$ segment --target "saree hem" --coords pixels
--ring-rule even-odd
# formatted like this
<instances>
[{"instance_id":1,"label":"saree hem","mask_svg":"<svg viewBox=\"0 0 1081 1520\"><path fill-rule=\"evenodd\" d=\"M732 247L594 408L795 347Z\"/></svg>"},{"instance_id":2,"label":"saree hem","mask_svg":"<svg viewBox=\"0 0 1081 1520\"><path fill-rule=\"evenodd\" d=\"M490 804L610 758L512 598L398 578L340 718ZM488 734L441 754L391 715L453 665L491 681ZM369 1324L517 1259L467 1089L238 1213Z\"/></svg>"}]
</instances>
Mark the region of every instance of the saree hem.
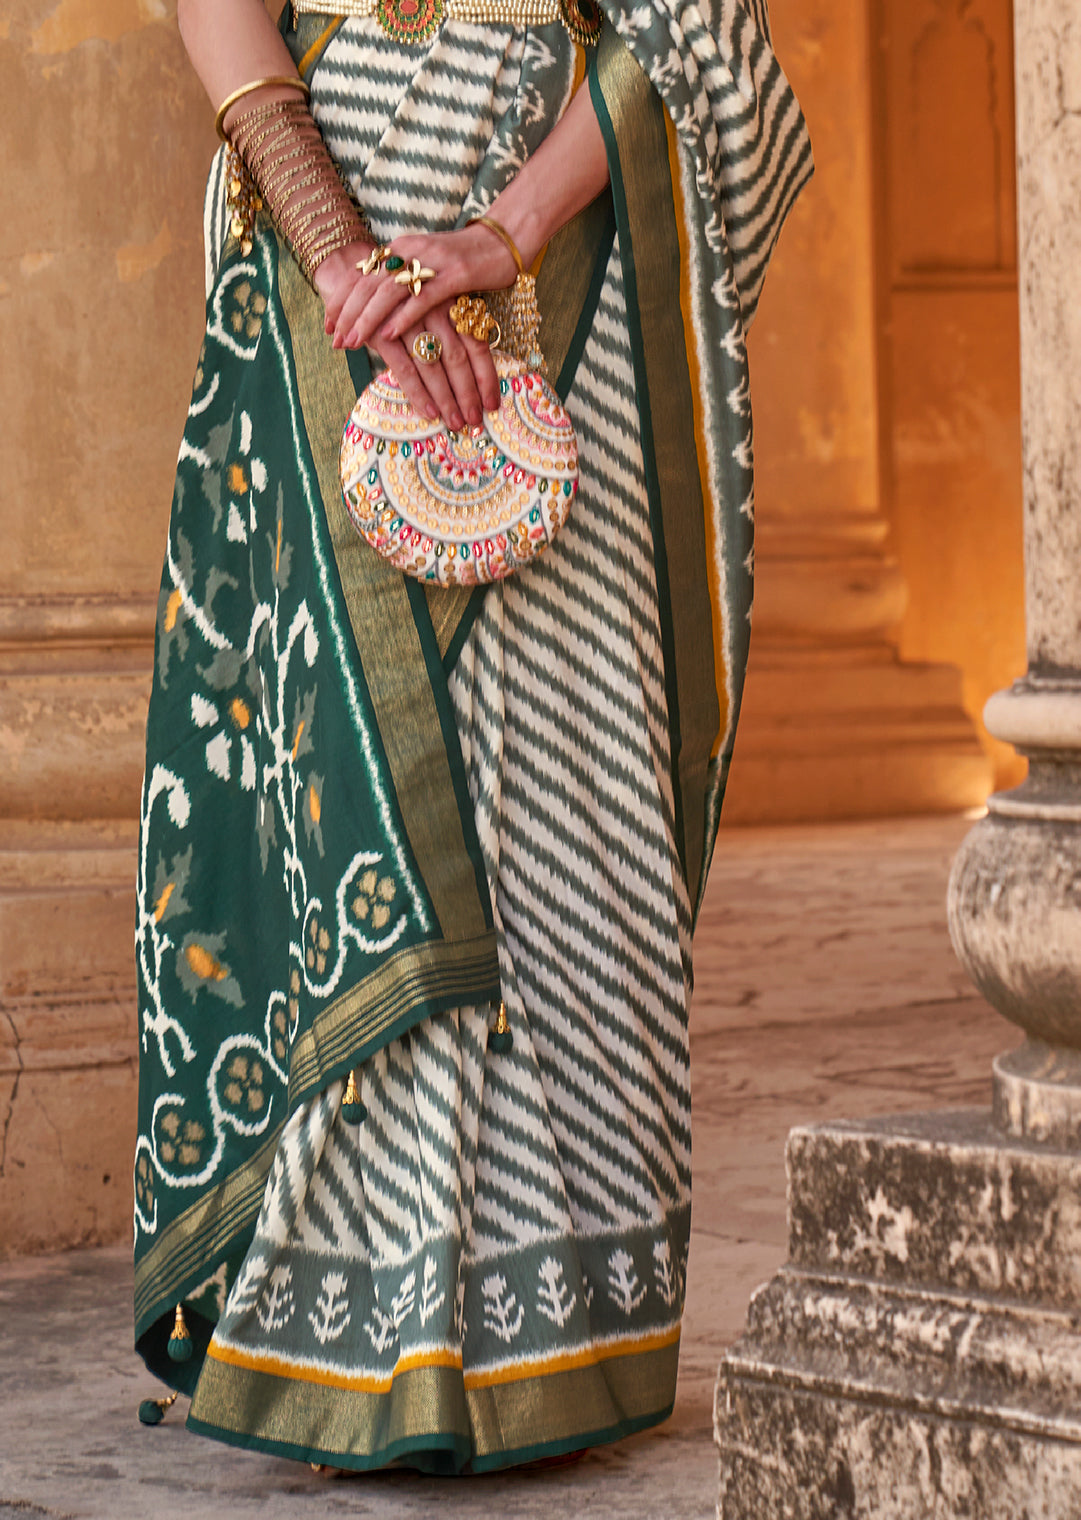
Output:
<instances>
[{"instance_id":1,"label":"saree hem","mask_svg":"<svg viewBox=\"0 0 1081 1520\"><path fill-rule=\"evenodd\" d=\"M396 1463L429 1471L487 1472L614 1441L665 1421L673 1409L679 1344L678 1332L630 1353L599 1346L597 1358L572 1367L555 1358L550 1369L517 1378L509 1367L490 1375L462 1372L460 1366L434 1363L411 1367L393 1377L381 1393L369 1379L320 1383L316 1369L270 1372L235 1359L227 1347L221 1360L210 1351L186 1422L192 1430L235 1446L361 1471L380 1469ZM426 1458L437 1453L451 1457L452 1466ZM517 1444L506 1444L511 1431Z\"/></svg>"}]
</instances>

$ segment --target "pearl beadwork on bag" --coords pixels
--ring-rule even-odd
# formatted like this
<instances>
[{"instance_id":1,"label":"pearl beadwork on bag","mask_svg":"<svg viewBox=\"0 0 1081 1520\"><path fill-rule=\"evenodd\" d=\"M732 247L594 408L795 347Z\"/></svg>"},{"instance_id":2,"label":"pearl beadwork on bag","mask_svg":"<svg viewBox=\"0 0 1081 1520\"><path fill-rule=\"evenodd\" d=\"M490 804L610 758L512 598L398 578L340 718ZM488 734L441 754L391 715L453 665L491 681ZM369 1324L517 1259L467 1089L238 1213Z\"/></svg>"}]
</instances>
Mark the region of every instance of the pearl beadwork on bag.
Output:
<instances>
[{"instance_id":1,"label":"pearl beadwork on bag","mask_svg":"<svg viewBox=\"0 0 1081 1520\"><path fill-rule=\"evenodd\" d=\"M385 558L415 579L449 586L485 583L503 578L541 554L565 522L578 486L577 441L566 411L545 379L507 357L494 353L501 394L499 410L486 414L483 424L455 433L416 414L390 371L385 371L362 392L344 428L339 471L346 506L358 531Z\"/></svg>"}]
</instances>

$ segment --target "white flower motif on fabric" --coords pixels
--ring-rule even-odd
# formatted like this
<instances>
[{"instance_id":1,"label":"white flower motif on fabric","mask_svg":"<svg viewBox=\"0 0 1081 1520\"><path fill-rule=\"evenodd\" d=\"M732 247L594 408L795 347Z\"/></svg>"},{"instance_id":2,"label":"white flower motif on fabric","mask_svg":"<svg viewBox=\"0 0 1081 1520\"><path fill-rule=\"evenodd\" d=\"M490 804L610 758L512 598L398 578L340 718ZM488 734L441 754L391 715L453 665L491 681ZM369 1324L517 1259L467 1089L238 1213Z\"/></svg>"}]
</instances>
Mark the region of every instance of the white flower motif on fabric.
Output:
<instances>
[{"instance_id":1,"label":"white flower motif on fabric","mask_svg":"<svg viewBox=\"0 0 1081 1520\"><path fill-rule=\"evenodd\" d=\"M655 1242L653 1251L654 1265L654 1275L659 1295L668 1307L672 1307L676 1300L678 1292L669 1243L666 1238Z\"/></svg>"},{"instance_id":2,"label":"white flower motif on fabric","mask_svg":"<svg viewBox=\"0 0 1081 1520\"><path fill-rule=\"evenodd\" d=\"M351 1321L351 1313L346 1293L347 1277L341 1272L327 1272L323 1277L320 1292L314 1310L309 1312L308 1319L319 1342L324 1346L340 1339Z\"/></svg>"},{"instance_id":3,"label":"white flower motif on fabric","mask_svg":"<svg viewBox=\"0 0 1081 1520\"><path fill-rule=\"evenodd\" d=\"M293 1317L296 1307L295 1293L292 1286L292 1268L279 1265L272 1270L267 1286L255 1310L256 1315L265 1330L276 1331L285 1327Z\"/></svg>"},{"instance_id":4,"label":"white flower motif on fabric","mask_svg":"<svg viewBox=\"0 0 1081 1520\"><path fill-rule=\"evenodd\" d=\"M493 1274L482 1282L482 1291L484 1299L484 1322L486 1327L493 1332L507 1345L516 1338L520 1332L524 1321L524 1309L513 1292L508 1290L507 1279L500 1274Z\"/></svg>"},{"instance_id":5,"label":"white flower motif on fabric","mask_svg":"<svg viewBox=\"0 0 1081 1520\"><path fill-rule=\"evenodd\" d=\"M429 1256L425 1258L422 1292L419 1312L422 1325L426 1326L446 1300L444 1291L436 1292L437 1284L437 1270L434 1258Z\"/></svg>"},{"instance_id":6,"label":"white flower motif on fabric","mask_svg":"<svg viewBox=\"0 0 1081 1520\"><path fill-rule=\"evenodd\" d=\"M571 1316L577 1300L577 1295L571 1292L564 1279L564 1268L554 1257L547 1257L539 1268L540 1286L538 1292L538 1308L540 1313L558 1327L563 1328Z\"/></svg>"},{"instance_id":7,"label":"white flower motif on fabric","mask_svg":"<svg viewBox=\"0 0 1081 1520\"><path fill-rule=\"evenodd\" d=\"M390 1345L398 1339L393 1318L385 1314L378 1305L373 1305L372 1317L365 1325L365 1329L377 1354L382 1356Z\"/></svg>"},{"instance_id":8,"label":"white flower motif on fabric","mask_svg":"<svg viewBox=\"0 0 1081 1520\"><path fill-rule=\"evenodd\" d=\"M609 1298L627 1317L640 1306L646 1297L647 1287L640 1284L632 1256L622 1248L615 1251L610 1259L608 1276Z\"/></svg>"},{"instance_id":9,"label":"white flower motif on fabric","mask_svg":"<svg viewBox=\"0 0 1081 1520\"><path fill-rule=\"evenodd\" d=\"M400 1330L402 1325L412 1312L415 1305L416 1274L412 1270L402 1282L391 1303L391 1313L396 1330Z\"/></svg>"},{"instance_id":10,"label":"white flower motif on fabric","mask_svg":"<svg viewBox=\"0 0 1081 1520\"><path fill-rule=\"evenodd\" d=\"M267 1264L265 1258L255 1253L246 1258L242 1269L234 1285L228 1301L228 1311L230 1318L249 1312L254 1306L259 1297L266 1274Z\"/></svg>"}]
</instances>

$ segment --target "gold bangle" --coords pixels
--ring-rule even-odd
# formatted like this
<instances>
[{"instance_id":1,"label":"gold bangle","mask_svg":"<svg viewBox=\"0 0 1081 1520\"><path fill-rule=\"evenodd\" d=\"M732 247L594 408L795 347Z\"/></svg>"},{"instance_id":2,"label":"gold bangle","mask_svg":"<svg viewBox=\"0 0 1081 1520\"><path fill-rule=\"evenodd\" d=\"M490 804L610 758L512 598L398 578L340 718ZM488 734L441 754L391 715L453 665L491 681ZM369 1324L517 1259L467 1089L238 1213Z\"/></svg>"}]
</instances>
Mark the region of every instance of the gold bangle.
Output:
<instances>
[{"instance_id":1,"label":"gold bangle","mask_svg":"<svg viewBox=\"0 0 1081 1520\"><path fill-rule=\"evenodd\" d=\"M487 215L482 215L471 218L466 226L478 224L486 227L493 232L500 238L511 253L514 259L518 275L524 274L524 264L516 244L510 234L498 221Z\"/></svg>"},{"instance_id":2,"label":"gold bangle","mask_svg":"<svg viewBox=\"0 0 1081 1520\"><path fill-rule=\"evenodd\" d=\"M298 75L293 76L272 76L250 82L229 94L219 108L215 120L215 129L220 138L225 142L227 135L224 130L224 119L228 112L239 100L261 88L275 86L294 88L300 90L306 99L310 99L310 86Z\"/></svg>"}]
</instances>

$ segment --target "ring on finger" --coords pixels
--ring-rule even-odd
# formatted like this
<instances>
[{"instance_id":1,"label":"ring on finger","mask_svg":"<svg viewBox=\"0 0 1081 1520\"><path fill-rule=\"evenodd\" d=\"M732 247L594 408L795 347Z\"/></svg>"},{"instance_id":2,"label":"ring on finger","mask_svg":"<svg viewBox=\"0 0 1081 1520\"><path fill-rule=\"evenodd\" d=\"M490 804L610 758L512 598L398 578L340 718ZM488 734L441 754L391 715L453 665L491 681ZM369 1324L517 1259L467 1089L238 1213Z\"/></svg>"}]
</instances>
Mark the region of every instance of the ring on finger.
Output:
<instances>
[{"instance_id":1,"label":"ring on finger","mask_svg":"<svg viewBox=\"0 0 1081 1520\"><path fill-rule=\"evenodd\" d=\"M380 267L384 267L388 272L393 273L402 269L405 262L401 256L393 254L389 245L379 244L372 248L367 258L357 262L356 267L361 274L368 275L375 273Z\"/></svg>"},{"instance_id":2,"label":"ring on finger","mask_svg":"<svg viewBox=\"0 0 1081 1520\"><path fill-rule=\"evenodd\" d=\"M410 289L415 298L420 296L423 283L435 277L435 271L422 265L419 259L413 258L393 276L395 283Z\"/></svg>"},{"instance_id":3,"label":"ring on finger","mask_svg":"<svg viewBox=\"0 0 1081 1520\"><path fill-rule=\"evenodd\" d=\"M426 330L418 334L414 339L412 345L412 354L418 362L426 365L437 363L442 354L442 341L436 333Z\"/></svg>"},{"instance_id":4,"label":"ring on finger","mask_svg":"<svg viewBox=\"0 0 1081 1520\"><path fill-rule=\"evenodd\" d=\"M461 294L449 309L449 316L460 336L470 336L481 342L488 342L491 347L497 347L501 338L501 326L488 310L483 297Z\"/></svg>"}]
</instances>

